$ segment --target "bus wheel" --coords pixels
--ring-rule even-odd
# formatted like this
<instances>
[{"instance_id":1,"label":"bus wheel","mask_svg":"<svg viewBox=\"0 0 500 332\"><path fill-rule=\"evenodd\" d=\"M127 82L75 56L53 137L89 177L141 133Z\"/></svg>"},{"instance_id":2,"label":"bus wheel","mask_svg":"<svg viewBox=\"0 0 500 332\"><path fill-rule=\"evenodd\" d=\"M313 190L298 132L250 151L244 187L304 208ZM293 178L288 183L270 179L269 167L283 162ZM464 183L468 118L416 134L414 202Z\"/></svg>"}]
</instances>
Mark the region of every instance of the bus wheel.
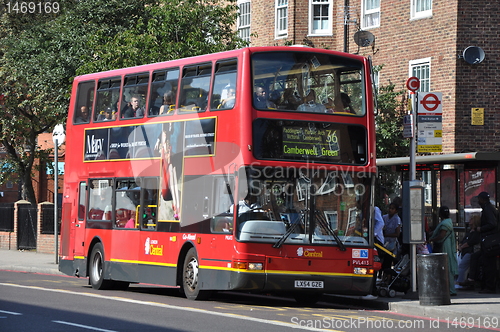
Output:
<instances>
[{"instance_id":1,"label":"bus wheel","mask_svg":"<svg viewBox=\"0 0 500 332\"><path fill-rule=\"evenodd\" d=\"M101 243L97 243L94 247L91 254L90 258L89 275L90 282L93 288L98 290L111 289L113 286L113 282L110 280L105 280L103 276L104 264L104 251Z\"/></svg>"},{"instance_id":2,"label":"bus wheel","mask_svg":"<svg viewBox=\"0 0 500 332\"><path fill-rule=\"evenodd\" d=\"M209 298L212 292L204 290L200 290L199 277L199 266L197 254L195 248L191 248L187 253L184 263L183 268L183 287L184 293L187 298L191 300L205 300Z\"/></svg>"},{"instance_id":3,"label":"bus wheel","mask_svg":"<svg viewBox=\"0 0 500 332\"><path fill-rule=\"evenodd\" d=\"M307 306L311 306L317 303L321 298L323 294L321 293L294 293L294 298L299 305Z\"/></svg>"}]
</instances>

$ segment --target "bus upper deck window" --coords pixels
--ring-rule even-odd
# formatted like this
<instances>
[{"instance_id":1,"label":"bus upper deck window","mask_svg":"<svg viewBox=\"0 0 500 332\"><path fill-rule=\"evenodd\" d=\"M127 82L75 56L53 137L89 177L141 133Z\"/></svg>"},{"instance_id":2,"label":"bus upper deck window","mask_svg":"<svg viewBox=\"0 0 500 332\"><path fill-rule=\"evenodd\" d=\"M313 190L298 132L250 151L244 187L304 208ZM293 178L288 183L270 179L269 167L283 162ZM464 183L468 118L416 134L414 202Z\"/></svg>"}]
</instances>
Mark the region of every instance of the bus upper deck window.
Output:
<instances>
[{"instance_id":1,"label":"bus upper deck window","mask_svg":"<svg viewBox=\"0 0 500 332\"><path fill-rule=\"evenodd\" d=\"M213 85L211 100L211 110L224 109L232 109L236 103L237 85L236 87L237 71L237 59L230 59L228 60L219 61L216 65L215 75Z\"/></svg>"},{"instance_id":2,"label":"bus upper deck window","mask_svg":"<svg viewBox=\"0 0 500 332\"><path fill-rule=\"evenodd\" d=\"M105 79L99 81L97 90L96 107L93 114L93 121L104 121L115 120L118 108L118 104L119 100L121 79L118 77L115 78Z\"/></svg>"},{"instance_id":3,"label":"bus upper deck window","mask_svg":"<svg viewBox=\"0 0 500 332\"><path fill-rule=\"evenodd\" d=\"M76 101L75 106L73 122L76 124L83 123L88 123L90 119L90 114L92 110L94 98L95 82L93 81L87 82L79 83L78 88Z\"/></svg>"},{"instance_id":4,"label":"bus upper deck window","mask_svg":"<svg viewBox=\"0 0 500 332\"><path fill-rule=\"evenodd\" d=\"M186 67L183 70L183 76L181 85L180 106L180 111L185 112L201 112L205 111L208 105L209 92L210 88L212 64L208 63L209 64L202 64Z\"/></svg>"},{"instance_id":5,"label":"bus upper deck window","mask_svg":"<svg viewBox=\"0 0 500 332\"><path fill-rule=\"evenodd\" d=\"M176 97L178 89L179 69L174 67L173 69L161 70L153 73L148 112L148 116L157 116L172 115L175 113L176 105Z\"/></svg>"}]
</instances>

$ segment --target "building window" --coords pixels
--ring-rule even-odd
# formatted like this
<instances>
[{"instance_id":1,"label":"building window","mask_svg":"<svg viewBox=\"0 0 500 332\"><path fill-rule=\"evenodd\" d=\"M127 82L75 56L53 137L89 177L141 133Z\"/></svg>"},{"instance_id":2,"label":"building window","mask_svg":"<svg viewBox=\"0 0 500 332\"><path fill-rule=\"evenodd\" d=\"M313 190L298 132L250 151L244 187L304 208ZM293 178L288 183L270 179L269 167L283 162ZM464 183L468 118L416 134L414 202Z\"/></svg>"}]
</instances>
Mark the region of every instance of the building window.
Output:
<instances>
[{"instance_id":1,"label":"building window","mask_svg":"<svg viewBox=\"0 0 500 332\"><path fill-rule=\"evenodd\" d=\"M423 18L432 17L432 0L411 0L411 19L418 19Z\"/></svg>"},{"instance_id":2,"label":"building window","mask_svg":"<svg viewBox=\"0 0 500 332\"><path fill-rule=\"evenodd\" d=\"M379 71L374 71L373 76L373 84L375 91L376 94L380 93L379 92L379 86L380 88L379 79Z\"/></svg>"},{"instance_id":3,"label":"building window","mask_svg":"<svg viewBox=\"0 0 500 332\"><path fill-rule=\"evenodd\" d=\"M430 85L430 77L431 58L426 58L422 59L410 61L409 76L411 77L415 77L419 78L420 82L420 87L418 92L431 92Z\"/></svg>"},{"instance_id":4,"label":"building window","mask_svg":"<svg viewBox=\"0 0 500 332\"><path fill-rule=\"evenodd\" d=\"M251 13L251 5L250 7L251 2L247 0L239 0L238 3L239 12L238 23L238 34L240 38L249 43L250 43L250 35Z\"/></svg>"},{"instance_id":5,"label":"building window","mask_svg":"<svg viewBox=\"0 0 500 332\"><path fill-rule=\"evenodd\" d=\"M332 19L333 7L332 0L309 0L309 35L332 35Z\"/></svg>"},{"instance_id":6,"label":"building window","mask_svg":"<svg viewBox=\"0 0 500 332\"><path fill-rule=\"evenodd\" d=\"M380 0L363 0L362 9L362 28L374 28L380 26Z\"/></svg>"},{"instance_id":7,"label":"building window","mask_svg":"<svg viewBox=\"0 0 500 332\"><path fill-rule=\"evenodd\" d=\"M288 17L288 0L276 0L276 20L275 18L276 26L275 28L276 32L276 38L280 38L287 37Z\"/></svg>"}]
</instances>

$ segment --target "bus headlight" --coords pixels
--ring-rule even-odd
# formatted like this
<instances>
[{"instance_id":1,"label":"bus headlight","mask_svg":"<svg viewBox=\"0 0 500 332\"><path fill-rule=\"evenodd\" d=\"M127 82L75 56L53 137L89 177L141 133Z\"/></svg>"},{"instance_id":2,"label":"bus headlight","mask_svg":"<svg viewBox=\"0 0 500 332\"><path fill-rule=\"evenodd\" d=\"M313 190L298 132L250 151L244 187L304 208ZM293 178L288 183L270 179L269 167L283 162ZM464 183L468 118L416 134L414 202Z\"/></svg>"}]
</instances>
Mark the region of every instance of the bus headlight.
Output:
<instances>
[{"instance_id":1,"label":"bus headlight","mask_svg":"<svg viewBox=\"0 0 500 332\"><path fill-rule=\"evenodd\" d=\"M261 263L254 263L250 262L249 264L248 262L248 270L262 270L263 268L263 264Z\"/></svg>"},{"instance_id":2,"label":"bus headlight","mask_svg":"<svg viewBox=\"0 0 500 332\"><path fill-rule=\"evenodd\" d=\"M355 267L354 270L354 274L357 274L364 275L368 274L368 270L367 268L359 267Z\"/></svg>"},{"instance_id":3,"label":"bus headlight","mask_svg":"<svg viewBox=\"0 0 500 332\"><path fill-rule=\"evenodd\" d=\"M234 262L233 263L233 267L237 269L250 270L263 270L263 263L250 262L246 262L236 261Z\"/></svg>"}]
</instances>

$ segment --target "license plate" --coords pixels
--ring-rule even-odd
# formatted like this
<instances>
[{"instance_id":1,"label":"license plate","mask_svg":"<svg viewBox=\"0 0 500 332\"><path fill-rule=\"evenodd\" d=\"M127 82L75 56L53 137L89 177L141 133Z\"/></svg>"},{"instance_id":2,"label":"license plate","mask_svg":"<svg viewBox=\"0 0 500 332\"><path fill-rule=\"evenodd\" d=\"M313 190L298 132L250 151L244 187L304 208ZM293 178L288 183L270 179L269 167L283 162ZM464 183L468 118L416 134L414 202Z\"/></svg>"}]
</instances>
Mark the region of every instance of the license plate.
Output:
<instances>
[{"instance_id":1,"label":"license plate","mask_svg":"<svg viewBox=\"0 0 500 332\"><path fill-rule=\"evenodd\" d=\"M322 281L313 281L299 280L295 280L295 288L313 288L320 289L324 288L324 282Z\"/></svg>"}]
</instances>

